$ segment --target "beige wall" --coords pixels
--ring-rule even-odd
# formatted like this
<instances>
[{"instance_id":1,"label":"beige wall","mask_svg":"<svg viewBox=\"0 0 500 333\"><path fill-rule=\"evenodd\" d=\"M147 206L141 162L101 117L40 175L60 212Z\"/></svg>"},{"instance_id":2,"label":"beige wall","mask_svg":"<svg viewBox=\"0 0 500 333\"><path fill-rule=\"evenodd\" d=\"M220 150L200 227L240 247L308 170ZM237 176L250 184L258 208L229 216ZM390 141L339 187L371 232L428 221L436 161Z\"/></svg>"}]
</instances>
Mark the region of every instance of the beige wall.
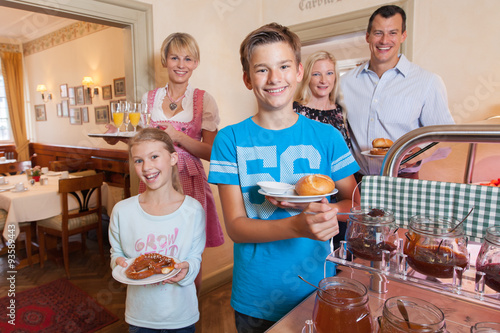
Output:
<instances>
[{"instance_id":1,"label":"beige wall","mask_svg":"<svg viewBox=\"0 0 500 333\"><path fill-rule=\"evenodd\" d=\"M159 51L163 39L170 33L178 31L188 32L198 40L201 51L201 63L191 79L192 85L206 90L216 98L219 107L222 127L238 122L252 115L256 107L253 94L244 87L239 59L239 45L247 33L265 23L273 21L287 25L291 25L348 13L352 11L379 6L391 2L376 0L331 0L313 8L305 9L300 6L310 4L314 1L292 0L189 0L183 1L141 0L153 6L153 33L155 56L155 79L157 87L165 84L166 74L160 66ZM438 74L442 77L448 89L450 109L457 123L476 121L500 113L500 68L497 64L500 51L500 44L496 42L500 24L497 18L500 7L500 2L496 0L415 0L414 16L413 61L421 66ZM43 77L47 78L46 84L52 84L55 92L60 83L66 82L71 85L77 85L83 76L88 74L103 75L99 84L109 84L116 75L112 69L117 63L106 64L97 69L90 66L82 56L108 47L116 37L89 42L81 57L77 56L72 60L80 62L71 66L71 70L79 70L78 74L71 77L59 71L48 72L27 63L33 79ZM73 144L103 146L103 142L99 140L91 141L86 136L84 131L103 129L94 125L92 116L90 125L77 127L68 125L66 119L58 119L46 124L35 124L37 142L60 143L63 138ZM437 177L442 180L462 181L466 145L453 145L452 163L434 162L430 171L422 171L424 178ZM222 271L226 272L232 262L232 242L226 237L226 244L218 248L206 250L204 259L203 275L210 276ZM493 175L493 165L498 165L498 149L487 147L480 151L478 170L484 175ZM60 59L46 51L45 62L52 64L66 63L67 59ZM55 106L53 102L48 119L55 119ZM109 49L94 59L105 59L104 55L114 51ZM48 80L51 75L58 76ZM33 95L33 86L29 89Z\"/></svg>"},{"instance_id":2,"label":"beige wall","mask_svg":"<svg viewBox=\"0 0 500 333\"><path fill-rule=\"evenodd\" d=\"M93 98L92 105L84 105L89 107L89 122L81 125L71 125L68 118L61 118L57 116L56 104L61 102L60 92L60 84L68 84L68 87L80 86L84 76L91 76L96 86L113 85L113 79L125 76L123 37L123 29L109 28L103 30L39 52L34 53L25 57L25 66L29 91L27 102L32 128L32 142L90 147L116 148L124 149L125 145L121 144L114 146L107 145L102 139L90 138L85 134L90 133L99 133L105 131L104 125L95 124L94 106L109 105L109 100L102 100L102 89L99 89L99 95ZM34 115L34 108L35 104L46 104L47 121L36 121ZM44 103L36 89L37 84L45 84L48 90L52 95L52 100Z\"/></svg>"}]
</instances>

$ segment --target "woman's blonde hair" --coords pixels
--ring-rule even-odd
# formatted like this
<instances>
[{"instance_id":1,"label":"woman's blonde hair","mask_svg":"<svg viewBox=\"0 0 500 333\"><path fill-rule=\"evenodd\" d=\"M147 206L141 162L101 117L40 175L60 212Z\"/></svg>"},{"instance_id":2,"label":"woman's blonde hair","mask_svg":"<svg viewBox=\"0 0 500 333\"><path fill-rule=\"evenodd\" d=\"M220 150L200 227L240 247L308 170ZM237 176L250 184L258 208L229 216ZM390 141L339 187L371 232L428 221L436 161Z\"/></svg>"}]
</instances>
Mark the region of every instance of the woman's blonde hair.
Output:
<instances>
[{"instance_id":1,"label":"woman's blonde hair","mask_svg":"<svg viewBox=\"0 0 500 333\"><path fill-rule=\"evenodd\" d=\"M338 97L339 75L337 67L337 62L334 56L330 53L326 51L317 51L308 57L305 63L304 70L304 76L301 84L297 90L295 95L295 99L299 104L306 105L310 100L312 96L312 92L309 86L311 80L312 70L315 63L320 60L330 60L334 64L335 78L335 83L333 88L329 95L329 99L332 104L336 103L337 97Z\"/></svg>"},{"instance_id":2,"label":"woman's blonde hair","mask_svg":"<svg viewBox=\"0 0 500 333\"><path fill-rule=\"evenodd\" d=\"M173 50L186 50L198 63L200 60L200 53L198 45L195 39L190 34L177 32L169 35L163 42L161 48L161 62L163 66L166 66L168 53Z\"/></svg>"},{"instance_id":3,"label":"woman's blonde hair","mask_svg":"<svg viewBox=\"0 0 500 333\"><path fill-rule=\"evenodd\" d=\"M129 141L128 146L129 154L131 154L131 150L134 146L144 142L151 141L158 141L163 143L167 151L171 154L176 152L173 142L169 135L166 132L156 128L145 128L140 131ZM183 190L180 178L177 164L172 167L172 172L171 176L172 184L175 190L182 194L183 194Z\"/></svg>"}]
</instances>

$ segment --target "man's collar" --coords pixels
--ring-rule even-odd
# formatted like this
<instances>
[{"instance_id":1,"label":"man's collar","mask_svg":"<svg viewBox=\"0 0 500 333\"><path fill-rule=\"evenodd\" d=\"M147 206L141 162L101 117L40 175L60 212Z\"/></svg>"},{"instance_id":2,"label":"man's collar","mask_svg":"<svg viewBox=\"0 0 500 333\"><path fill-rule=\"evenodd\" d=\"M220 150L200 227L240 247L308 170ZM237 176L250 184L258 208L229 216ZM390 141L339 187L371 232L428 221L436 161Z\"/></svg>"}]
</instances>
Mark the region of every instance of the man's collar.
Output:
<instances>
[{"instance_id":1,"label":"man's collar","mask_svg":"<svg viewBox=\"0 0 500 333\"><path fill-rule=\"evenodd\" d=\"M404 76L406 77L410 69L410 65L411 65L410 61L402 54L400 54L399 57L400 58L398 62L394 68L395 69ZM357 76L362 73L365 73L371 70L369 68L370 63L370 59L369 61L365 62L361 69L358 73Z\"/></svg>"},{"instance_id":2,"label":"man's collar","mask_svg":"<svg viewBox=\"0 0 500 333\"><path fill-rule=\"evenodd\" d=\"M407 76L410 70L410 66L411 64L409 60L402 54L400 54L400 58L395 68L397 70L405 77Z\"/></svg>"}]
</instances>

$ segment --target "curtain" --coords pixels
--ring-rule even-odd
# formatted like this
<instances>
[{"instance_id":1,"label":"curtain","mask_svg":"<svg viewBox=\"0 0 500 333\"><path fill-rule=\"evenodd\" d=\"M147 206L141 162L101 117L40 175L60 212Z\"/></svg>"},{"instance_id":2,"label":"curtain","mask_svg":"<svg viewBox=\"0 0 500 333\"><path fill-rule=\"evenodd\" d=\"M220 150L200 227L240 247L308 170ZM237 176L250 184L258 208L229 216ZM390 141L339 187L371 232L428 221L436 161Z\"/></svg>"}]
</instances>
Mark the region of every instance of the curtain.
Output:
<instances>
[{"instance_id":1,"label":"curtain","mask_svg":"<svg viewBox=\"0 0 500 333\"><path fill-rule=\"evenodd\" d=\"M25 120L24 103L23 75L22 58L22 53L18 52L0 52L0 55L2 63L2 71L5 84L6 96L12 130L16 147L17 156L19 161L25 161L29 160L29 142L27 138L27 133Z\"/></svg>"}]
</instances>

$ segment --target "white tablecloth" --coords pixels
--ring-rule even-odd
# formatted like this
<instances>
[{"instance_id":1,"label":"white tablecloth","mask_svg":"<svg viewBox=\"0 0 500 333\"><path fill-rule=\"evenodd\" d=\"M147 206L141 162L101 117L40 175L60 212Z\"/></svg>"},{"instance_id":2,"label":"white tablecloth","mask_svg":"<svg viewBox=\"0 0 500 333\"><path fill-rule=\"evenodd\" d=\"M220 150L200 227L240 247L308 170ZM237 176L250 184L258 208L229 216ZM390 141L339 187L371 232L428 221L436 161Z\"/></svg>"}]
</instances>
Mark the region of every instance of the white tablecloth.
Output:
<instances>
[{"instance_id":1,"label":"white tablecloth","mask_svg":"<svg viewBox=\"0 0 500 333\"><path fill-rule=\"evenodd\" d=\"M4 164L17 162L17 160L15 159L1 159L0 157L0 164Z\"/></svg>"},{"instance_id":2,"label":"white tablecloth","mask_svg":"<svg viewBox=\"0 0 500 333\"><path fill-rule=\"evenodd\" d=\"M32 187L28 181L27 176L24 174L6 177L5 178L9 183L5 185L0 185L0 209L5 209L8 213L3 233L4 238L10 240L12 236L8 231L12 229L9 225L15 225L15 239L19 234L18 224L22 222L34 222L61 214L62 210L61 196L58 192L58 188L59 176L48 176L48 185L42 185L38 182ZM113 207L116 202L112 195L110 195L108 186L105 182L102 187L102 204L110 215ZM12 186L22 181L28 190L23 192L15 193L11 191L1 191ZM79 208L77 201L71 196L69 196L69 210Z\"/></svg>"}]
</instances>

